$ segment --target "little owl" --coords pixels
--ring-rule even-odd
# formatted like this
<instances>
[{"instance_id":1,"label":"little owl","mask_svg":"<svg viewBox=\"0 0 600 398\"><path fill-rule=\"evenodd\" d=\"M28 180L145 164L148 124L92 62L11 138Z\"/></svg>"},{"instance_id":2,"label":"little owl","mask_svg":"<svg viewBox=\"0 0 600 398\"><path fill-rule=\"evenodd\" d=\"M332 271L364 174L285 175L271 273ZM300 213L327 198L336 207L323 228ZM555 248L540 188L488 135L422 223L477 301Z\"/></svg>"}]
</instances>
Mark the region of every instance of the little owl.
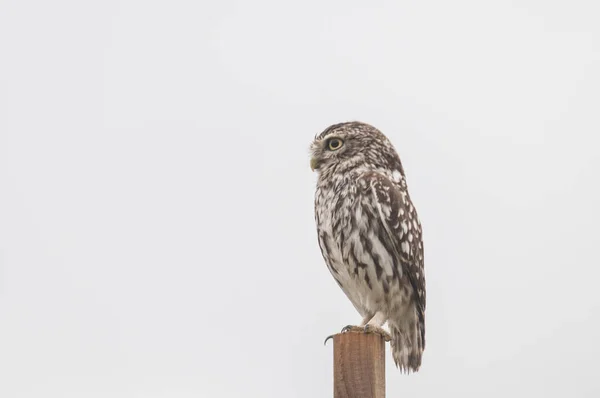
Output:
<instances>
[{"instance_id":1,"label":"little owl","mask_svg":"<svg viewBox=\"0 0 600 398\"><path fill-rule=\"evenodd\" d=\"M338 284L363 318L361 326L347 326L343 331L360 331L378 333L391 342L393 359L402 372L418 372L425 346L425 314L426 300L422 232L421 225L409 195L404 171L399 156L385 135L370 125L358 122L349 122L332 125L316 137L311 146L311 168L319 172L315 196L315 214L319 246L328 268ZM381 328L387 322L391 334Z\"/></svg>"}]
</instances>

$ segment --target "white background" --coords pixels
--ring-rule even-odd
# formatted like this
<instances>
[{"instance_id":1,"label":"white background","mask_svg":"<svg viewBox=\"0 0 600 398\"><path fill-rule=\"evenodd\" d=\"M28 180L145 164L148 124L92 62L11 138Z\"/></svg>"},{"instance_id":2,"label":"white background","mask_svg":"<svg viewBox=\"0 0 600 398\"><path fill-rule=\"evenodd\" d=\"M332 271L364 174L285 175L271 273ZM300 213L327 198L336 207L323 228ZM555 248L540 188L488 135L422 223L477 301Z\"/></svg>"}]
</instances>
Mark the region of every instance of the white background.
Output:
<instances>
[{"instance_id":1,"label":"white background","mask_svg":"<svg viewBox=\"0 0 600 398\"><path fill-rule=\"evenodd\" d=\"M308 146L315 135L333 123L357 119L374 125L388 135L399 151L424 228L428 288L427 347L419 374L402 376L387 354L387 384L389 397L597 397L600 348L599 233L600 8L595 1L251 1L0 1L0 397L330 397L332 393L332 346L323 347L323 338L360 318L327 271L317 246L312 206L315 178L308 165Z\"/></svg>"}]
</instances>

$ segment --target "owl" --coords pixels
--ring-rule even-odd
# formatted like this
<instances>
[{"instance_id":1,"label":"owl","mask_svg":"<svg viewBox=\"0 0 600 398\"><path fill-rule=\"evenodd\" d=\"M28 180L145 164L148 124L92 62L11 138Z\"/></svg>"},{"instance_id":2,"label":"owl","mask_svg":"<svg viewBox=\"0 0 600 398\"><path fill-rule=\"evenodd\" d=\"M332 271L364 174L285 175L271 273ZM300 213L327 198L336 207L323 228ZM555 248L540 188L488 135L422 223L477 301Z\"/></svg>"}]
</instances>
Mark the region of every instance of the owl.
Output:
<instances>
[{"instance_id":1,"label":"owl","mask_svg":"<svg viewBox=\"0 0 600 398\"><path fill-rule=\"evenodd\" d=\"M382 334L391 344L393 358L397 367L404 373L419 371L425 346L425 316L426 300L422 228L415 208L409 195L404 170L397 152L386 136L374 127L360 122L334 124L316 136L311 146L311 168L318 173L314 207L319 247L327 267L337 283L362 317L360 326L348 326L342 330ZM387 322L389 333L381 327Z\"/></svg>"}]
</instances>

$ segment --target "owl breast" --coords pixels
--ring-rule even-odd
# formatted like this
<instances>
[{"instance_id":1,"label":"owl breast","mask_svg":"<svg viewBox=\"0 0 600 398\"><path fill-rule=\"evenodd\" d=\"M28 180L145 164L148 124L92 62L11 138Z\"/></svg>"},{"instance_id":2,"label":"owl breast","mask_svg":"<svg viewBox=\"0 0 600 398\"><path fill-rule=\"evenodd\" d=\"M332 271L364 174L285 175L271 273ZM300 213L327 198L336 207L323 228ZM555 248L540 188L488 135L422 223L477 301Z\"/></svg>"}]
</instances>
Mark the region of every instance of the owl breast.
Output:
<instances>
[{"instance_id":1,"label":"owl breast","mask_svg":"<svg viewBox=\"0 0 600 398\"><path fill-rule=\"evenodd\" d=\"M333 277L361 315L373 314L377 312L388 314L392 307L404 306L398 300L408 299L409 292L402 292L400 281L401 271L392 255L382 242L382 233L377 222L379 215L370 198L360 193L353 182L346 180L342 187L318 188L315 199L316 218L319 244L326 263Z\"/></svg>"}]
</instances>

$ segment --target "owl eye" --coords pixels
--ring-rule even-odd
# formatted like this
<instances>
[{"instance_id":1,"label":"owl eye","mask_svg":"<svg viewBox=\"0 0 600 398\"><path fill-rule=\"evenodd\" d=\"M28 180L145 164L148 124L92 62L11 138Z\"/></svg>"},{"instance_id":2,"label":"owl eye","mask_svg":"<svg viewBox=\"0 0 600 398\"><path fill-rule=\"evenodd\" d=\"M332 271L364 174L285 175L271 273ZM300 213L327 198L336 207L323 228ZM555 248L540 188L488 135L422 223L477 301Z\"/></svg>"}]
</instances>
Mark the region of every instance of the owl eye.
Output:
<instances>
[{"instance_id":1,"label":"owl eye","mask_svg":"<svg viewBox=\"0 0 600 398\"><path fill-rule=\"evenodd\" d=\"M342 147L343 143L343 142L341 139L337 138L332 138L328 141L327 145L328 149L332 151L334 151Z\"/></svg>"}]
</instances>

